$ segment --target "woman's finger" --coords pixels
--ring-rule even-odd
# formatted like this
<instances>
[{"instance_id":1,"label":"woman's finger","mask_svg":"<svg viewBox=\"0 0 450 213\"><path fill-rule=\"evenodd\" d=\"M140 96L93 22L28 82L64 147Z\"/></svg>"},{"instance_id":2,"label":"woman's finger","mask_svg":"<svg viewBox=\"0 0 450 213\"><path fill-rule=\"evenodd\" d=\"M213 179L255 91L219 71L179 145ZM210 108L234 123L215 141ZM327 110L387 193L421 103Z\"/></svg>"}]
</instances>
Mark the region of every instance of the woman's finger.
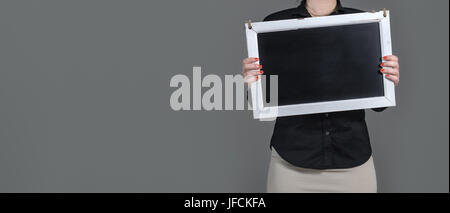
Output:
<instances>
[{"instance_id":1,"label":"woman's finger","mask_svg":"<svg viewBox=\"0 0 450 213\"><path fill-rule=\"evenodd\" d=\"M399 81L399 77L394 75L388 75L390 74L384 76L386 77L386 78L394 82L395 85L398 85Z\"/></svg>"},{"instance_id":2,"label":"woman's finger","mask_svg":"<svg viewBox=\"0 0 450 213\"><path fill-rule=\"evenodd\" d=\"M258 76L246 76L245 78L244 76L244 81L248 84L250 84L256 82L258 80L259 80L260 77Z\"/></svg>"},{"instance_id":3,"label":"woman's finger","mask_svg":"<svg viewBox=\"0 0 450 213\"><path fill-rule=\"evenodd\" d=\"M384 68L379 71L381 72L383 72L381 73L386 74L398 76L399 74L399 73L398 69L386 68Z\"/></svg>"},{"instance_id":4,"label":"woman's finger","mask_svg":"<svg viewBox=\"0 0 450 213\"><path fill-rule=\"evenodd\" d=\"M262 68L262 65L254 64L245 64L243 65L243 69L244 73L246 71L254 70L258 70Z\"/></svg>"},{"instance_id":5,"label":"woman's finger","mask_svg":"<svg viewBox=\"0 0 450 213\"><path fill-rule=\"evenodd\" d=\"M386 61L380 64L381 67L386 67L399 68L399 64L398 61Z\"/></svg>"},{"instance_id":6,"label":"woman's finger","mask_svg":"<svg viewBox=\"0 0 450 213\"><path fill-rule=\"evenodd\" d=\"M254 63L260 60L258 59L260 58L252 57L248 57L250 58L246 58L243 60L243 64L249 64Z\"/></svg>"},{"instance_id":7,"label":"woman's finger","mask_svg":"<svg viewBox=\"0 0 450 213\"><path fill-rule=\"evenodd\" d=\"M388 56L384 56L383 59L387 61L397 61L398 63L399 60L398 56L392 55L386 55Z\"/></svg>"},{"instance_id":8,"label":"woman's finger","mask_svg":"<svg viewBox=\"0 0 450 213\"><path fill-rule=\"evenodd\" d=\"M264 73L262 70L250 70L252 71L248 71L243 74L245 76L243 77L249 76L253 76L260 75Z\"/></svg>"}]
</instances>

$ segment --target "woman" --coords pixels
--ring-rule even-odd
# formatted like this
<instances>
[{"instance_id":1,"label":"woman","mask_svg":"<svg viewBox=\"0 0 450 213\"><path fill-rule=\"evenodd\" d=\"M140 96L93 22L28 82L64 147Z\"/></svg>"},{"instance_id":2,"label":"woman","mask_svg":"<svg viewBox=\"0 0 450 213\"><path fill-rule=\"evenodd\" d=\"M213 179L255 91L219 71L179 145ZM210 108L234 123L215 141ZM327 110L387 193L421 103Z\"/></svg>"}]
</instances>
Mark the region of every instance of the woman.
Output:
<instances>
[{"instance_id":1,"label":"woman","mask_svg":"<svg viewBox=\"0 0 450 213\"><path fill-rule=\"evenodd\" d=\"M364 110L349 111L285 117L277 118L270 144L272 153L269 167L267 185L267 192L377 192L377 186L375 170L373 163L371 146L367 129ZM303 0L299 7L276 12L266 17L264 21L311 17L364 12L356 9L342 7L339 0ZM384 62L380 64L380 72L384 73L386 78L398 85L399 81L399 68L398 57L392 55L383 57ZM243 75L248 84L255 82L263 72L263 65L256 65L258 58L245 58L243 62ZM382 111L386 108L378 108L373 111Z\"/></svg>"}]
</instances>

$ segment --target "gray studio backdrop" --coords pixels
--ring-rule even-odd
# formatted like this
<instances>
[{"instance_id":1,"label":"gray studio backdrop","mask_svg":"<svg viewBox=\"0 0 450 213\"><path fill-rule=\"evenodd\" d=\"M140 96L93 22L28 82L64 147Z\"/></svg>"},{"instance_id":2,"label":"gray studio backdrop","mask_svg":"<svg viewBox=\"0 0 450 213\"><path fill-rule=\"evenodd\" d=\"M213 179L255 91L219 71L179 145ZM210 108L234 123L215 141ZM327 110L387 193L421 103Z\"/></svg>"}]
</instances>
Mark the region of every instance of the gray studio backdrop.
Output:
<instances>
[{"instance_id":1,"label":"gray studio backdrop","mask_svg":"<svg viewBox=\"0 0 450 213\"><path fill-rule=\"evenodd\" d=\"M297 6L297 0L192 0L186 1L142 0L1 0L0 5L0 192L264 192L269 158L269 143L274 123L253 120L250 111L171 111L168 98L175 89L168 86L171 76L178 74L192 75L192 66L201 66L204 74L235 74L241 72L241 61L246 55L243 23L250 18L257 21L274 11ZM368 10L386 8L392 10L393 51L401 58L401 83L397 90L398 106L381 113L366 112L373 147L380 192L449 192L449 27L449 2L445 0L424 1L420 0L344 0L343 5Z\"/></svg>"}]
</instances>

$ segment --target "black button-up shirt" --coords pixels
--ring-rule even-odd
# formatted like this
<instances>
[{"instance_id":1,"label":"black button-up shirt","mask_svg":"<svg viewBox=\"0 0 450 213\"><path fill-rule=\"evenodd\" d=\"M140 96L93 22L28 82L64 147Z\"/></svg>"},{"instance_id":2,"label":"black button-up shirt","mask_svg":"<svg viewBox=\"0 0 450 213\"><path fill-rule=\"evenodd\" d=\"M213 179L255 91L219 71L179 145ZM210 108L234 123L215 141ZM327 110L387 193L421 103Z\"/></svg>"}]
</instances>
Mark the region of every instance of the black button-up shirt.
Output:
<instances>
[{"instance_id":1,"label":"black button-up shirt","mask_svg":"<svg viewBox=\"0 0 450 213\"><path fill-rule=\"evenodd\" d=\"M270 144L270 148L274 147L283 159L296 166L305 168L324 169L351 168L362 164L368 160L372 153L367 126L365 120L365 110L348 111L281 117L277 118ZM280 11L267 16L264 20L265 21L311 17L306 8L306 1L304 0L299 7ZM338 0L336 9L331 15L344 14L364 12L356 9L342 7ZM373 111L382 111L386 108L377 108Z\"/></svg>"}]
</instances>

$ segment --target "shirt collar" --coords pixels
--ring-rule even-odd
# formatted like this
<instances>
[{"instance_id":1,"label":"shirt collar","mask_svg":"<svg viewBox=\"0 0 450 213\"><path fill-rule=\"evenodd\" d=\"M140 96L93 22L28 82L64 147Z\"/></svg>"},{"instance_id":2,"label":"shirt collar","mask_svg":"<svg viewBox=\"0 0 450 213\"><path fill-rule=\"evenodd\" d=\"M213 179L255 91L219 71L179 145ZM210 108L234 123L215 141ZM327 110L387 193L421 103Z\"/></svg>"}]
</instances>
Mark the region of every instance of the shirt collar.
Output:
<instances>
[{"instance_id":1,"label":"shirt collar","mask_svg":"<svg viewBox=\"0 0 450 213\"><path fill-rule=\"evenodd\" d=\"M306 8L306 1L308 0L302 0L301 4L297 7L293 14L294 15L302 17L311 17L311 16ZM331 14L336 14L342 12L344 10L341 4L340 0L337 0L337 5L336 10Z\"/></svg>"}]
</instances>

